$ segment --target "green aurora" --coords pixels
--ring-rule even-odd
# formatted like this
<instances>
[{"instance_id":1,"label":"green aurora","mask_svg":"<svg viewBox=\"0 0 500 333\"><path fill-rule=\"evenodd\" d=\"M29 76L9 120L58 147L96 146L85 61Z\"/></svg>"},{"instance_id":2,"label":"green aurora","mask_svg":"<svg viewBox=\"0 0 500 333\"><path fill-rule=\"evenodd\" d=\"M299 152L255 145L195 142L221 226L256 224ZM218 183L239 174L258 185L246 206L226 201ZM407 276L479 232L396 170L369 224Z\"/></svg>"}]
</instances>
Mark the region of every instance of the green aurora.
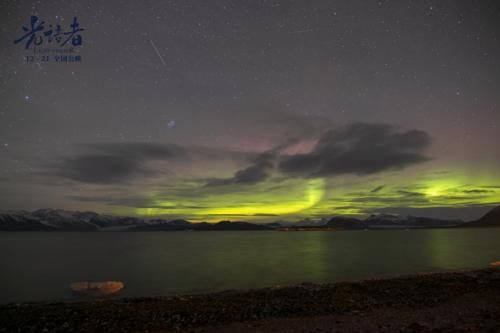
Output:
<instances>
[{"instance_id":1,"label":"green aurora","mask_svg":"<svg viewBox=\"0 0 500 333\"><path fill-rule=\"evenodd\" d=\"M0 209L33 211L48 208L142 217L215 222L222 220L267 222L328 219L339 214L361 218L377 213L474 220L500 203L500 34L497 1L288 1L270 0L248 1L172 1L152 2L126 1L118 7L111 1L102 2L98 11L68 0L51 6L42 1L2 1L0 83ZM76 48L82 62L26 61L35 47L13 42L24 35L33 14L48 27L60 23L69 30L68 18L77 16L84 43ZM38 31L37 41L44 50L54 46Z\"/></svg>"},{"instance_id":2,"label":"green aurora","mask_svg":"<svg viewBox=\"0 0 500 333\"><path fill-rule=\"evenodd\" d=\"M168 190L144 193L150 203L145 207L116 207L114 213L151 217L163 216L182 217L194 221L247 220L268 221L281 219L296 220L304 218L326 218L336 215L364 216L382 209L412 208L417 209L440 208L462 208L494 205L500 203L500 185L500 175L491 170L480 174L470 172L465 169L454 171L414 172L414 176L397 172L383 177L362 177L350 176L339 179L334 178L294 179L273 177L264 182L252 185L229 185L221 187L208 187L193 181L178 182Z\"/></svg>"}]
</instances>

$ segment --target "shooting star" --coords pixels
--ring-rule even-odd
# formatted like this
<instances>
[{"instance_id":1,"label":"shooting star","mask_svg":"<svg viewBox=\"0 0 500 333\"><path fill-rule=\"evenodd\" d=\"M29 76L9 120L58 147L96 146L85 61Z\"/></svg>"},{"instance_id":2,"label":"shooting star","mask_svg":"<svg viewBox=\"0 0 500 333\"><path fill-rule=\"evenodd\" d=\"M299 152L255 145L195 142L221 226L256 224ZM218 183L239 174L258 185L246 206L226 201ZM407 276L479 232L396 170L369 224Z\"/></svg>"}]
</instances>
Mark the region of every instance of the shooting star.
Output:
<instances>
[{"instance_id":1,"label":"shooting star","mask_svg":"<svg viewBox=\"0 0 500 333\"><path fill-rule=\"evenodd\" d=\"M164 60L156 46L152 40L150 40L150 42L153 48L160 59L164 66L166 66L166 64Z\"/></svg>"}]
</instances>

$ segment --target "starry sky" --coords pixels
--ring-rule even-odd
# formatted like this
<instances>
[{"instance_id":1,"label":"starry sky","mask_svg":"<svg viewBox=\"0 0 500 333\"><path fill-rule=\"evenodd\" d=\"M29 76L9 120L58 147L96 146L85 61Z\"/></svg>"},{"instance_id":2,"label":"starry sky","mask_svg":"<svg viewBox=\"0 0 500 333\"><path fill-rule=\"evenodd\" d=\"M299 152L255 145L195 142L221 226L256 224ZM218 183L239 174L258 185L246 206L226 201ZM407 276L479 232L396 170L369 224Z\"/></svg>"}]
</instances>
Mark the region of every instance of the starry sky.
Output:
<instances>
[{"instance_id":1,"label":"starry sky","mask_svg":"<svg viewBox=\"0 0 500 333\"><path fill-rule=\"evenodd\" d=\"M273 0L207 1L7 1L0 2L0 209L35 209L47 207L146 217L185 218L194 221L242 220L259 221L318 219L339 215L364 216L376 212L468 219L477 218L500 201L500 5L497 1L358 1ZM24 34L32 16L68 31L74 17L78 19L82 44L73 47L81 62L45 61L15 40ZM36 47L59 48L47 41ZM31 54L36 61L26 61Z\"/></svg>"}]
</instances>

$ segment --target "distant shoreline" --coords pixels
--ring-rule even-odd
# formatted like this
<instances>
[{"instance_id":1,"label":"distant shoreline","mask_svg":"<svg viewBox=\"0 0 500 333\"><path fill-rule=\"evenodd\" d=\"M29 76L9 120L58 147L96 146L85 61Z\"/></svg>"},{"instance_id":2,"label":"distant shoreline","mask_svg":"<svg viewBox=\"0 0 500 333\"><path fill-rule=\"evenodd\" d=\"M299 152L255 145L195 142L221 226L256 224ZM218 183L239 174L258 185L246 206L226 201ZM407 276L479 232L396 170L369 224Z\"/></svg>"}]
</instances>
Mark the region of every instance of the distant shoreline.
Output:
<instances>
[{"instance_id":1,"label":"distant shoreline","mask_svg":"<svg viewBox=\"0 0 500 333\"><path fill-rule=\"evenodd\" d=\"M0 305L0 332L33 329L37 331L65 331L82 332L86 331L131 332L139 331L160 332L189 331L218 332L248 332L261 331L292 332L330 331L334 324L342 332L360 331L409 332L431 332L434 328L448 332L459 330L467 332L477 332L500 328L500 269L491 267L483 270L420 274L384 279L372 279L355 282L345 282L319 285L309 284L242 291L231 291L208 294L145 298L131 298L111 300L27 303Z\"/></svg>"},{"instance_id":2,"label":"distant shoreline","mask_svg":"<svg viewBox=\"0 0 500 333\"><path fill-rule=\"evenodd\" d=\"M409 226L393 227L370 227L362 229L356 228L349 229L351 228L318 227L294 227L270 228L248 229L208 229L180 229L164 230L160 229L156 230L152 229L136 230L125 229L121 230L108 230L104 229L98 230L88 230L56 229L38 229L34 230L26 229L12 229L8 230L4 229L0 229L0 233L22 233L26 232L55 233L130 233L143 233L164 232L168 233L209 232L246 232L250 231L287 232L310 232L314 231L321 232L337 232L360 231L399 231L422 230L429 230L444 229L448 230L467 229L495 229L500 228L500 226L492 225L487 226L473 225L469 226L461 225L456 226L447 226L413 227Z\"/></svg>"},{"instance_id":3,"label":"distant shoreline","mask_svg":"<svg viewBox=\"0 0 500 333\"><path fill-rule=\"evenodd\" d=\"M287 222L276 222L262 223L242 221L220 221L215 223L199 222L194 223L183 219L142 219L134 217L114 216L90 212L68 211L60 209L41 209L33 212L21 211L12 211L0 212L0 231L87 231L91 232L106 231L129 231L133 232L142 231L244 231L267 230L290 231L326 231L349 230L386 230L452 228L500 227L500 206L497 206L476 221L465 222L461 220L447 220L424 217L409 216L403 217L390 214L373 214L363 220L351 217L335 216L329 219L322 219L318 221L314 221L307 219L297 223Z\"/></svg>"}]
</instances>

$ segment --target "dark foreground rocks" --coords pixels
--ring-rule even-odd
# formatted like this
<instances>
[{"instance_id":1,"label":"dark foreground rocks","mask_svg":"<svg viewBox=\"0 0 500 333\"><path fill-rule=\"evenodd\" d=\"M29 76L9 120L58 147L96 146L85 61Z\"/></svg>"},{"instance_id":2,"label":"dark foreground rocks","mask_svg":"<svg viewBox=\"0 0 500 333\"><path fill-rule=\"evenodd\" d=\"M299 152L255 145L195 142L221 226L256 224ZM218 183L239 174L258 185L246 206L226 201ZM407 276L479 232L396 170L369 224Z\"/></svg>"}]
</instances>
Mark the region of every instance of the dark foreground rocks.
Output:
<instances>
[{"instance_id":1,"label":"dark foreground rocks","mask_svg":"<svg viewBox=\"0 0 500 333\"><path fill-rule=\"evenodd\" d=\"M225 332L475 332L500 332L500 268L492 268L475 271L427 274L378 280L370 280L322 285L304 284L299 286L242 291L233 291L203 295L76 302L13 304L0 306L0 332Z\"/></svg>"}]
</instances>

